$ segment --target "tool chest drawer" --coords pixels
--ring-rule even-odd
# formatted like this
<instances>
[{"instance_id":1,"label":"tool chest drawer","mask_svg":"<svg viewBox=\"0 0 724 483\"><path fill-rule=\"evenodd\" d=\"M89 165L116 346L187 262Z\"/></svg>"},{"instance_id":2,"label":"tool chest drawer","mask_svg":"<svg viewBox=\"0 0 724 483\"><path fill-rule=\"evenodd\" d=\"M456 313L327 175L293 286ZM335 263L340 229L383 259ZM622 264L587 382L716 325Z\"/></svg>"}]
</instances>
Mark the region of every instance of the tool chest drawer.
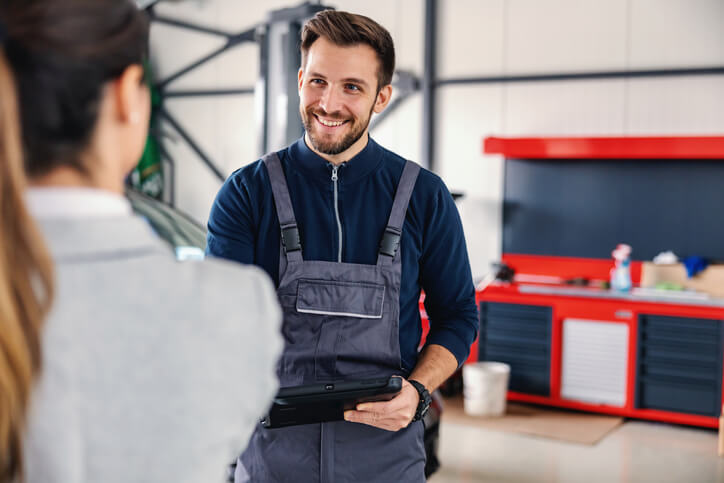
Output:
<instances>
[{"instance_id":1,"label":"tool chest drawer","mask_svg":"<svg viewBox=\"0 0 724 483\"><path fill-rule=\"evenodd\" d=\"M479 360L497 361L506 363L511 366L509 389L517 392L547 396L550 392L550 356L552 313L551 307L490 302L481 302L479 311L480 319Z\"/></svg>"},{"instance_id":2,"label":"tool chest drawer","mask_svg":"<svg viewBox=\"0 0 724 483\"><path fill-rule=\"evenodd\" d=\"M642 409L654 409L718 417L721 406L723 323L718 320L698 319L641 314L638 320L638 344L636 390L636 407Z\"/></svg>"}]
</instances>

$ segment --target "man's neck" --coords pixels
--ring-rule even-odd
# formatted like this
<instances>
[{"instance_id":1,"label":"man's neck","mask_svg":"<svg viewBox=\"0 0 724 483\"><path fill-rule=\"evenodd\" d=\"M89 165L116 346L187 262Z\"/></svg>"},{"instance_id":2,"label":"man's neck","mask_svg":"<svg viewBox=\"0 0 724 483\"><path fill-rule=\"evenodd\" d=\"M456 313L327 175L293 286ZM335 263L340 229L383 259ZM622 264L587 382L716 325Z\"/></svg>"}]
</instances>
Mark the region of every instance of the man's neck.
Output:
<instances>
[{"instance_id":1,"label":"man's neck","mask_svg":"<svg viewBox=\"0 0 724 483\"><path fill-rule=\"evenodd\" d=\"M313 145L309 137L308 133L305 133L304 140L307 147L324 159L337 166L353 158L363 150L367 145L369 141L369 136L368 131L365 131L363 135L351 146L343 152L336 154L326 154L318 151Z\"/></svg>"}]
</instances>

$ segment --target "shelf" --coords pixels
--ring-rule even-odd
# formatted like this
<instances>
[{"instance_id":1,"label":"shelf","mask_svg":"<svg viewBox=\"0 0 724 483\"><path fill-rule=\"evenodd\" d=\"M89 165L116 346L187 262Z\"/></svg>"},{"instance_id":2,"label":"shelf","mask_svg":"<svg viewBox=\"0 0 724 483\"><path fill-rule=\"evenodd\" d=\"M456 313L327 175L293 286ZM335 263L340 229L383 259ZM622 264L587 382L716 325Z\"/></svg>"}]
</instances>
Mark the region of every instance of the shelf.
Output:
<instances>
[{"instance_id":1,"label":"shelf","mask_svg":"<svg viewBox=\"0 0 724 483\"><path fill-rule=\"evenodd\" d=\"M538 137L516 138L488 137L484 139L483 154L503 154L506 158L525 159L720 159L724 160L724 136L696 136L694 137Z\"/></svg>"}]
</instances>

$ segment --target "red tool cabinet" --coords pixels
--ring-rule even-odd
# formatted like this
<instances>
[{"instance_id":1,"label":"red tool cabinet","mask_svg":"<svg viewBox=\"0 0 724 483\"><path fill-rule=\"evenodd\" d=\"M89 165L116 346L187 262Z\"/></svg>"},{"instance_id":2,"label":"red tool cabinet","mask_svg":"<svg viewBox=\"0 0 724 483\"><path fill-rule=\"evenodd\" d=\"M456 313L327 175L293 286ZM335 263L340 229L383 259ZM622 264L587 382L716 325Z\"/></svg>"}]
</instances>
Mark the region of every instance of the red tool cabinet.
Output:
<instances>
[{"instance_id":1,"label":"red tool cabinet","mask_svg":"<svg viewBox=\"0 0 724 483\"><path fill-rule=\"evenodd\" d=\"M606 290L549 285L512 283L491 285L477 294L481 325L478 347L470 355L509 363L512 367L509 399L638 418L710 427L717 427L722 398L722 352L724 337L724 306L703 305L704 302L666 302L627 295L615 295ZM605 260L584 260L508 255L503 260L520 273L556 275L556 268L563 268L563 277L584 275L577 267L586 267L589 278L603 278L612 264ZM634 283L638 282L638 270L634 270ZM581 334L576 339L574 327Z\"/></svg>"},{"instance_id":2,"label":"red tool cabinet","mask_svg":"<svg viewBox=\"0 0 724 483\"><path fill-rule=\"evenodd\" d=\"M634 258L647 259L658 252L661 238L680 244L676 253L692 249L711 257L724 247L717 225L690 224L692 232L681 233L689 217L712 218L702 211L724 202L713 182L724 183L724 137L705 136L697 137L537 138L486 138L483 152L512 159L506 178L503 223L503 261L519 274L527 274L526 282L494 283L476 293L481 330L468 360L498 360L512 365L508 399L630 417L716 428L723 398L722 355L724 351L724 301L612 293L608 290L546 282L571 279L608 280L612 262L607 256L617 243L634 240ZM617 216L632 206L635 215L619 223L599 200L608 196L611 186L620 183L611 195L625 198L625 202L610 203ZM673 211L673 215L650 208L652 193ZM641 263L632 262L631 273L634 286L641 280ZM592 208L603 220L599 229L586 211ZM557 196L570 189L577 194L562 204ZM641 209L634 189L649 196ZM679 198L687 203L688 212L676 212ZM577 224L581 232L571 233L570 226ZM663 182L669 191L659 194ZM610 184L601 187L598 178Z\"/></svg>"}]
</instances>

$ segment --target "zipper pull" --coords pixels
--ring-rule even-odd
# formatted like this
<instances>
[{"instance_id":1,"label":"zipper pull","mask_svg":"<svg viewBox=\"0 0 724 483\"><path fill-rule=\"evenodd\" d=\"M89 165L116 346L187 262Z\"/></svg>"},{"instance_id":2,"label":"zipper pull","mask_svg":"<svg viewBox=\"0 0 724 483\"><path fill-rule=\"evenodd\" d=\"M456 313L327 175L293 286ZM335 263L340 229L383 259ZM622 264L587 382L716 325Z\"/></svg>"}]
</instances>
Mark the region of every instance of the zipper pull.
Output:
<instances>
[{"instance_id":1,"label":"zipper pull","mask_svg":"<svg viewBox=\"0 0 724 483\"><path fill-rule=\"evenodd\" d=\"M338 166L333 166L332 169L332 173L331 180L333 181L337 181L338 179Z\"/></svg>"}]
</instances>

